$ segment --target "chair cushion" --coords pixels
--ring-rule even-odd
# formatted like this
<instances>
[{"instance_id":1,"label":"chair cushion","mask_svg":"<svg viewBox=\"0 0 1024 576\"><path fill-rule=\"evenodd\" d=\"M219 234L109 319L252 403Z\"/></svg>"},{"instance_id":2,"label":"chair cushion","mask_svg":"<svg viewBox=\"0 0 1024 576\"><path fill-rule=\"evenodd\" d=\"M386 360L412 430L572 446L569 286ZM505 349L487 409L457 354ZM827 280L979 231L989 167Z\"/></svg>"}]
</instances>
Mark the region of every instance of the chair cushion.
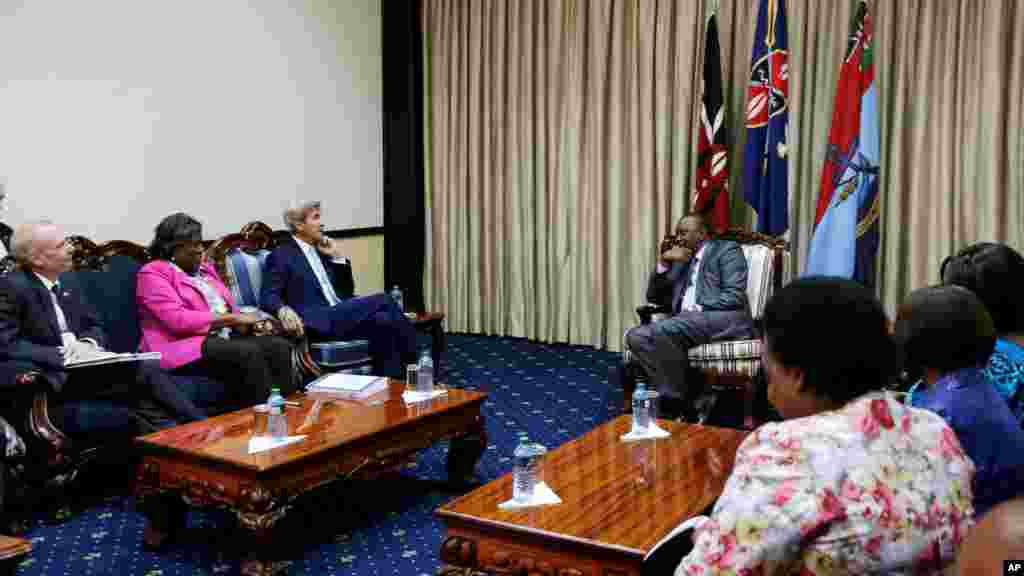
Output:
<instances>
[{"instance_id":1,"label":"chair cushion","mask_svg":"<svg viewBox=\"0 0 1024 576\"><path fill-rule=\"evenodd\" d=\"M370 363L371 359L369 352L369 340L353 340L351 341L342 341L320 342L310 344L310 355L316 364L331 369L349 368Z\"/></svg>"},{"instance_id":2,"label":"chair cushion","mask_svg":"<svg viewBox=\"0 0 1024 576\"><path fill-rule=\"evenodd\" d=\"M774 253L769 247L757 244L743 244L742 249L748 265L747 295L751 310L752 318L760 318L771 293L776 272L775 267Z\"/></svg>"},{"instance_id":3,"label":"chair cushion","mask_svg":"<svg viewBox=\"0 0 1024 576\"><path fill-rule=\"evenodd\" d=\"M760 360L762 352L762 341L758 339L745 339L710 343L692 348L688 352L688 356L691 363L701 363L714 360L729 359L751 359Z\"/></svg>"},{"instance_id":4,"label":"chair cushion","mask_svg":"<svg viewBox=\"0 0 1024 576\"><path fill-rule=\"evenodd\" d=\"M135 259L121 255L115 255L108 258L106 270L81 270L65 273L60 279L69 286L77 285L83 298L96 312L106 336L106 347L115 352L133 352L138 350L140 335L137 311L136 294L136 277L141 265Z\"/></svg>"},{"instance_id":5,"label":"chair cushion","mask_svg":"<svg viewBox=\"0 0 1024 576\"><path fill-rule=\"evenodd\" d=\"M228 282L230 291L238 306L259 307L259 298L262 282L262 273L269 251L261 250L253 254L237 248L229 251L226 255L226 270L229 277Z\"/></svg>"},{"instance_id":6,"label":"chair cushion","mask_svg":"<svg viewBox=\"0 0 1024 576\"><path fill-rule=\"evenodd\" d=\"M713 370L719 372L738 373L753 376L760 366L762 343L760 339L750 339L710 343L692 348L688 352L688 357L691 365L702 370Z\"/></svg>"},{"instance_id":7,"label":"chair cushion","mask_svg":"<svg viewBox=\"0 0 1024 576\"><path fill-rule=\"evenodd\" d=\"M712 372L720 375L727 374L738 374L750 378L754 378L761 367L761 361L752 359L717 359L715 360L710 360L700 364L695 364L694 367L704 372Z\"/></svg>"}]
</instances>

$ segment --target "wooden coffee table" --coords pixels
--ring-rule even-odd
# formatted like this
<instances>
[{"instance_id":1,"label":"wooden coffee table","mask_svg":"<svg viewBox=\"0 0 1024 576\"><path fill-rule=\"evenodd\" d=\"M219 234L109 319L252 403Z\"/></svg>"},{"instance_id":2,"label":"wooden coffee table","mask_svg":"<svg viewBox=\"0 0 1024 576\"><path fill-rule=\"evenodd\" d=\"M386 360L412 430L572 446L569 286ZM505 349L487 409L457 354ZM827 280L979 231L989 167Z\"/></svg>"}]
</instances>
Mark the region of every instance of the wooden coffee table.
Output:
<instances>
[{"instance_id":1,"label":"wooden coffee table","mask_svg":"<svg viewBox=\"0 0 1024 576\"><path fill-rule=\"evenodd\" d=\"M718 497L733 466L736 449L749 432L659 420L659 426L671 432L671 438L630 443L618 440L630 427L630 416L621 416L550 452L542 463L544 481L562 498L562 504L511 511L498 510L498 504L512 497L512 478L510 473L451 502L435 512L447 523L447 535L441 546L442 573L462 573L469 569L494 574L544 574L554 576L614 576L639 574L643 556L673 528L690 517L704 513Z\"/></svg>"},{"instance_id":2,"label":"wooden coffee table","mask_svg":"<svg viewBox=\"0 0 1024 576\"><path fill-rule=\"evenodd\" d=\"M15 574L17 565L25 555L31 551L32 545L28 540L0 535L0 575L6 576Z\"/></svg>"},{"instance_id":3,"label":"wooden coffee table","mask_svg":"<svg viewBox=\"0 0 1024 576\"><path fill-rule=\"evenodd\" d=\"M406 406L401 397L404 385L392 380L387 390L365 403L336 400L322 408L317 424L300 429L316 398L332 399L326 395L314 393L290 397L302 405L286 409L291 434L307 434L305 440L269 451L247 454L255 416L250 408L147 435L136 440L144 454L137 477L136 496L149 521L144 536L146 546L156 548L183 525L187 502L193 506L221 506L232 510L252 540L246 547L252 556L242 560L243 574L271 574L281 565L266 554L274 549L270 533L296 498L319 486L347 477L371 478L405 465L411 454L445 438L452 440L448 458L449 482L461 483L470 476L487 443L480 409L486 394L449 388L447 395L426 402Z\"/></svg>"}]
</instances>

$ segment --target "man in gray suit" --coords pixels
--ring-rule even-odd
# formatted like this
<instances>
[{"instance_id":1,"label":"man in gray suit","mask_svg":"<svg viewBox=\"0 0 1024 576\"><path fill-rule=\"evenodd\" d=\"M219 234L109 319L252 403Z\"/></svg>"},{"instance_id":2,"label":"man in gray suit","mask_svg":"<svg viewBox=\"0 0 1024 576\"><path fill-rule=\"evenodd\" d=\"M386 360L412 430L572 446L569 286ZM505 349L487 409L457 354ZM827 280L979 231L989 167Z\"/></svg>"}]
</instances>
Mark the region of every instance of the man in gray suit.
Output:
<instances>
[{"instance_id":1,"label":"man in gray suit","mask_svg":"<svg viewBox=\"0 0 1024 576\"><path fill-rule=\"evenodd\" d=\"M709 239L708 226L701 215L693 214L681 218L676 227L676 237L682 243L663 252L648 283L647 300L673 312L671 316L653 323L636 327L626 333L626 344L633 359L646 373L651 384L661 395L662 414L671 415L681 413L688 418L693 418L693 402L699 392L687 382L688 350L693 347L716 341L753 337L754 330L746 293L748 266L740 246L736 242Z\"/></svg>"}]
</instances>

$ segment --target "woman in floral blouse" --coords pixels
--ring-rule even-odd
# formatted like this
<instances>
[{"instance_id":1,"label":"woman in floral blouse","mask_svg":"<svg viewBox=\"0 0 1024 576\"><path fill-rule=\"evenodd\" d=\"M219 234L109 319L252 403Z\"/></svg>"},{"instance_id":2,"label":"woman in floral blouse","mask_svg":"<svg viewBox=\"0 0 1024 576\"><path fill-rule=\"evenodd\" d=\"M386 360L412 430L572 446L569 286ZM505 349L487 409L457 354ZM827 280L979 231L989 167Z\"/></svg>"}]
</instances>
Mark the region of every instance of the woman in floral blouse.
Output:
<instances>
[{"instance_id":1,"label":"woman in floral blouse","mask_svg":"<svg viewBox=\"0 0 1024 576\"><path fill-rule=\"evenodd\" d=\"M971 485L974 469L950 427L936 414L906 406L880 389L893 379L898 367L897 356L881 306L868 289L846 279L802 278L781 289L769 302L763 316L764 359L769 383L768 398L786 420L764 425L747 438L737 452L735 466L710 518L696 530L693 550L678 565L676 575L861 574L876 573L897 574L938 573L951 562L973 520Z\"/></svg>"},{"instance_id":2,"label":"woman in floral blouse","mask_svg":"<svg viewBox=\"0 0 1024 576\"><path fill-rule=\"evenodd\" d=\"M945 260L940 270L943 283L962 286L974 292L992 315L998 337L994 352L991 356L985 370L986 375L1006 402L1019 425L1024 427L1024 300L1021 296L1021 288L1024 284L1024 257L1008 245L984 242L971 245Z\"/></svg>"}]
</instances>

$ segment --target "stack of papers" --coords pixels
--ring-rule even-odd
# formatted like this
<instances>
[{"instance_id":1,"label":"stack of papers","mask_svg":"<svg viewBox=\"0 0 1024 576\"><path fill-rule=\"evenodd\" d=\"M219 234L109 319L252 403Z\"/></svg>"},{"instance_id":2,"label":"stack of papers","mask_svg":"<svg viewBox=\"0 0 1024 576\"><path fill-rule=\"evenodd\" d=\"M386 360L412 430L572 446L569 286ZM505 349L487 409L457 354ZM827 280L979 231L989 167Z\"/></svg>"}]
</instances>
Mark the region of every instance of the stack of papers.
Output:
<instances>
[{"instance_id":1,"label":"stack of papers","mask_svg":"<svg viewBox=\"0 0 1024 576\"><path fill-rule=\"evenodd\" d=\"M93 366L124 362L133 362L151 360L161 360L161 352L135 353L120 353L98 350L95 354L91 354L87 357L71 361L64 364L65 369Z\"/></svg>"},{"instance_id":2,"label":"stack of papers","mask_svg":"<svg viewBox=\"0 0 1024 576\"><path fill-rule=\"evenodd\" d=\"M384 377L338 373L333 373L321 377L308 385L307 392L313 392L324 393L347 399L363 399L388 389L388 379Z\"/></svg>"}]
</instances>

